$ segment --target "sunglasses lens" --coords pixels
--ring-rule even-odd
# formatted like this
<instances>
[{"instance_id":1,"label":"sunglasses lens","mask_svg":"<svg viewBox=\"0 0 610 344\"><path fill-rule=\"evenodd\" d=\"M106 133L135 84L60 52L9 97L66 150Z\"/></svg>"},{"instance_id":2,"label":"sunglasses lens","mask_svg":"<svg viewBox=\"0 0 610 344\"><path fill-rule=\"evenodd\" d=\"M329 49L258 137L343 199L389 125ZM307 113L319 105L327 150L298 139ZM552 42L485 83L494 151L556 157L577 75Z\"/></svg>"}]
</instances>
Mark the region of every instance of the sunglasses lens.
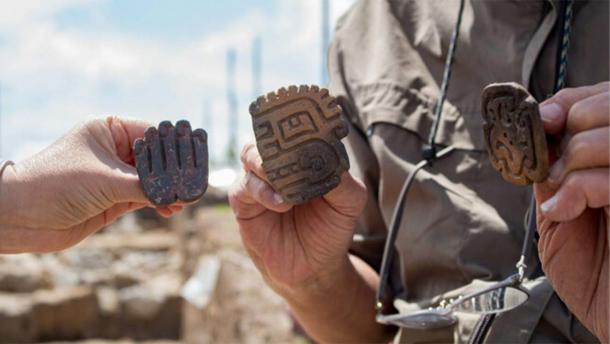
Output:
<instances>
[{"instance_id":1,"label":"sunglasses lens","mask_svg":"<svg viewBox=\"0 0 610 344\"><path fill-rule=\"evenodd\" d=\"M453 305L453 310L460 312L486 314L503 312L514 308L524 303L528 298L528 294L523 290L510 286L505 286L499 288L490 290L484 293L462 299Z\"/></svg>"}]
</instances>

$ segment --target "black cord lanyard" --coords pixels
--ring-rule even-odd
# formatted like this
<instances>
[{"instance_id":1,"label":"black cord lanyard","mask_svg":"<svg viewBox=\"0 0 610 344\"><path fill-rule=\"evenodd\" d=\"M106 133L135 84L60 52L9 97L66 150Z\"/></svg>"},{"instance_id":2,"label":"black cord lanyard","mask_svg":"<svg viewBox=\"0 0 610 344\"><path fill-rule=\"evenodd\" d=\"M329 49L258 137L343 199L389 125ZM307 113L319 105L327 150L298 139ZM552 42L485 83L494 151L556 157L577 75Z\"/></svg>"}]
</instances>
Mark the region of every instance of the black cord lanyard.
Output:
<instances>
[{"instance_id":1,"label":"black cord lanyard","mask_svg":"<svg viewBox=\"0 0 610 344\"><path fill-rule=\"evenodd\" d=\"M568 53L570 42L570 37L573 14L573 10L574 0L564 0L560 3L562 7L559 12L560 16L558 22L560 26L559 37L559 43L557 49L554 93L556 93L564 87L566 82L568 58Z\"/></svg>"},{"instance_id":2,"label":"black cord lanyard","mask_svg":"<svg viewBox=\"0 0 610 344\"><path fill-rule=\"evenodd\" d=\"M455 51L457 47L457 43L462 20L465 1L461 0L458 12L458 17L452 35L448 52L445 63L442 82L440 91L440 95L435 105L434 112L435 110L432 128L428 140L428 145L424 146L422 153L423 158L431 164L436 159L437 147L436 141L437 133L442 115L443 106L448 90L454 56Z\"/></svg>"},{"instance_id":3,"label":"black cord lanyard","mask_svg":"<svg viewBox=\"0 0 610 344\"><path fill-rule=\"evenodd\" d=\"M423 147L422 152L423 160L418 163L410 173L404 183L398 198L398 200L390 225L387 238L385 243L380 274L380 283L376 298L376 307L379 312L383 307L383 300L389 277L390 269L393 261L394 247L397 234L400 227L404 211L406 201L406 197L417 173L426 166L431 165L437 159L447 155L453 151L452 146L446 148L437 153L436 136L441 118L444 102L446 98L451 72L451 68L457 44L463 13L465 0L460 0L460 5L457 19L451 39L449 48L445 63L440 93L439 97L435 106L435 110L434 119L427 145Z\"/></svg>"}]
</instances>

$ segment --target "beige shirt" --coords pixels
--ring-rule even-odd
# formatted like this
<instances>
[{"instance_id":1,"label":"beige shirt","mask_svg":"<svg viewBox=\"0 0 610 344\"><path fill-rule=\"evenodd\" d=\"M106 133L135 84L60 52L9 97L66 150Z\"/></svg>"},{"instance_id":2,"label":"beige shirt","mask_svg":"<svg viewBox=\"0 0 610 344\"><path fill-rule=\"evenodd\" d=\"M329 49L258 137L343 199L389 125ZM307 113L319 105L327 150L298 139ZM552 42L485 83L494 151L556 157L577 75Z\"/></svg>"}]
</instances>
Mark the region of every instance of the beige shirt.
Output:
<instances>
[{"instance_id":1,"label":"beige shirt","mask_svg":"<svg viewBox=\"0 0 610 344\"><path fill-rule=\"evenodd\" d=\"M441 145L455 145L459 150L419 173L407 199L403 221L396 243L397 252L392 277L392 285L397 307L419 307L467 285L500 280L514 273L524 234L524 217L531 195L531 188L508 185L490 165L484 145L479 93L491 82L515 81L527 86L538 100L544 100L553 90L557 36L558 1L532 0L467 0L447 98L437 138ZM433 119L433 107L439 92L445 58L458 11L459 0L360 0L339 22L329 58L330 89L339 99L352 124L348 147L353 172L368 185L369 201L354 238L351 251L379 270L387 230L404 178L422 158L421 149L428 137ZM568 311L551 289L535 256L528 264L530 298L525 305L495 317L484 327L479 316L461 316L457 324L449 328L432 331L401 330L398 340L405 342L468 342L475 332L485 342L596 341ZM609 14L608 1L576 1L570 47L567 87L596 84L609 78Z\"/></svg>"}]
</instances>

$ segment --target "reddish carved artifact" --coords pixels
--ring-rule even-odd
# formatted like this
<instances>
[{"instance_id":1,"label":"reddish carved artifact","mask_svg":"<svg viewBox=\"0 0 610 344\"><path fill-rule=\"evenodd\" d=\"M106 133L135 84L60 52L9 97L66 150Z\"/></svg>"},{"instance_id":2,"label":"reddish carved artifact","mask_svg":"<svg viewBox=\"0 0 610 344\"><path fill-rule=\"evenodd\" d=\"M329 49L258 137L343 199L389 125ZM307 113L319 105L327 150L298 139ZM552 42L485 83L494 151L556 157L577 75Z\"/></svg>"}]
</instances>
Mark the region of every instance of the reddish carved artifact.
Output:
<instances>
[{"instance_id":1,"label":"reddish carved artifact","mask_svg":"<svg viewBox=\"0 0 610 344\"><path fill-rule=\"evenodd\" d=\"M136 167L142 187L147 198L154 204L158 206L165 206L177 201L192 202L202 197L208 187L208 157L207 134L202 128L192 131L189 121L182 120L177 122L175 128L170 121L160 122L158 131L155 127L150 127L146 131L143 139L137 139L134 144Z\"/></svg>"},{"instance_id":2,"label":"reddish carved artifact","mask_svg":"<svg viewBox=\"0 0 610 344\"><path fill-rule=\"evenodd\" d=\"M250 107L258 149L263 161L262 165L270 183L286 202L298 204L323 195L339 184L341 174L349 168L349 160L344 146L340 140L348 134L348 127L342 117L342 111L335 98L329 95L328 90L313 86L291 86L258 98Z\"/></svg>"},{"instance_id":3,"label":"reddish carved artifact","mask_svg":"<svg viewBox=\"0 0 610 344\"><path fill-rule=\"evenodd\" d=\"M487 86L482 92L482 113L484 121L484 133L490 160L494 168L500 172L505 180L517 185L523 185L544 181L548 176L549 159L545 133L539 112L538 104L525 88L515 83L499 83Z\"/></svg>"}]
</instances>

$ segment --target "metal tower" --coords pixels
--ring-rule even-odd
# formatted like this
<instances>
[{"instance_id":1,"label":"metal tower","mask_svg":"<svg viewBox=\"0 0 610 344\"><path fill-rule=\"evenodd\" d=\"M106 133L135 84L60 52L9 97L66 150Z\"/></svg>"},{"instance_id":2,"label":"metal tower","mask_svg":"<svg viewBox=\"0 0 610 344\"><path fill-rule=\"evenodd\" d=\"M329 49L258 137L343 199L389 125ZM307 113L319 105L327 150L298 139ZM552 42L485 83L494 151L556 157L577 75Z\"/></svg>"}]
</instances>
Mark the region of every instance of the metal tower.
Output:
<instances>
[{"instance_id":1,"label":"metal tower","mask_svg":"<svg viewBox=\"0 0 610 344\"><path fill-rule=\"evenodd\" d=\"M211 114L210 105L209 101L204 98L202 105L202 128L207 132L208 138L208 146L213 145L212 141L213 123L213 118ZM209 158L211 165L214 161L214 156L212 155L212 151L210 151Z\"/></svg>"},{"instance_id":2,"label":"metal tower","mask_svg":"<svg viewBox=\"0 0 610 344\"><path fill-rule=\"evenodd\" d=\"M236 61L237 55L235 49L231 48L227 51L226 59L227 87L227 96L229 116L228 127L228 135L229 139L226 157L228 165L233 165L237 163L237 155L238 147L237 136L239 127L238 118L238 101L236 91Z\"/></svg>"},{"instance_id":3,"label":"metal tower","mask_svg":"<svg viewBox=\"0 0 610 344\"><path fill-rule=\"evenodd\" d=\"M326 86L328 82L327 60L328 56L328 50L330 42L330 0L321 0L321 51L322 55L321 64L321 85Z\"/></svg>"}]
</instances>

